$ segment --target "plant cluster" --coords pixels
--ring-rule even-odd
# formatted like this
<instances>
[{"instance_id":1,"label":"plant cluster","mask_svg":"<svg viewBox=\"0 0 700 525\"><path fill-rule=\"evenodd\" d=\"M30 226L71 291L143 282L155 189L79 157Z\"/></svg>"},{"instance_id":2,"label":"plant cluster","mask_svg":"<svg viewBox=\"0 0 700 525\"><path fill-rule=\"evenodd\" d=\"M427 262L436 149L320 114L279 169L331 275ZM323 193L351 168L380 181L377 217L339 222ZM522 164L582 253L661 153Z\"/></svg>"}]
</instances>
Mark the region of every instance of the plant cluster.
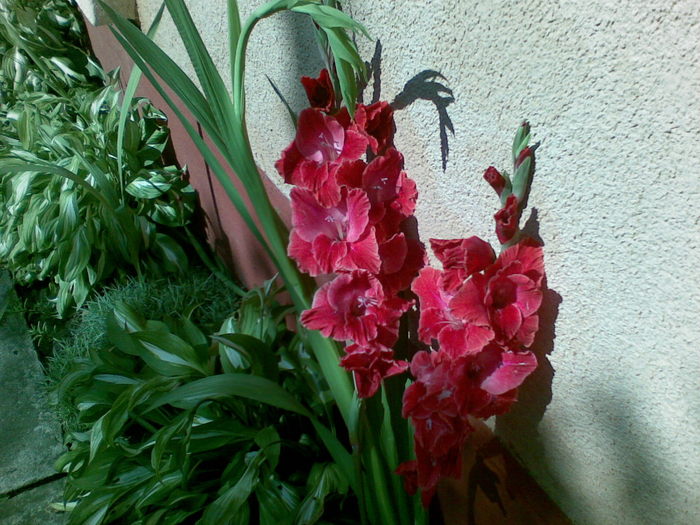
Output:
<instances>
[{"instance_id":1,"label":"plant cluster","mask_svg":"<svg viewBox=\"0 0 700 525\"><path fill-rule=\"evenodd\" d=\"M118 40L176 113L250 230L278 268L298 320L296 344L276 343L273 360L262 336L250 347L241 338L214 336L228 350L204 353L207 342L185 324L135 322L123 313L110 332L116 350L139 360L128 373L89 373L97 380L146 372L148 380L119 382L119 398L109 399L117 411L100 413L82 446L81 459L69 463L77 477L96 456L93 451L116 444L136 458L158 440L140 441L129 433L121 435L126 420L152 435L179 415L169 411L165 420L154 419L163 409L195 410L186 416L199 423L197 407L219 406L241 396L268 406L306 418L310 441L321 447L342 488L347 486L356 499L360 523L427 523L427 506L441 477L459 475L461 448L471 430L469 418L503 413L517 397L517 389L537 364L530 347L536 333L544 278L541 248L519 232L519 220L526 202L534 167L534 147L529 147L529 128L524 124L517 133L513 149L515 171L512 178L491 168L484 175L501 197L501 209L495 216L500 255L478 238L431 240L431 246L444 270L426 267L425 248L408 234L418 191L403 169L403 158L393 145L393 110L385 103L356 106L357 84L366 74L349 32L365 29L326 1L274 0L258 8L241 24L236 0L228 2L232 92L228 91L182 0L164 0L181 35L201 88L143 33L108 7ZM284 10L306 14L314 21L322 47L330 52L330 70L316 79L303 79L311 106L299 115L297 134L276 167L292 185L293 229L290 237L268 199L249 142L245 118L245 49L258 21ZM218 478L224 485L200 519L207 520L221 508L220 523L249 523L265 513L287 508L284 498L269 500L269 509L249 486L262 487L278 462L263 451L268 447L255 438L247 441L260 463L239 461ZM100 502L100 490L83 486L79 501L103 510L94 521L103 522L121 500L146 512L150 490L171 507L177 505L159 492L166 479L155 469L152 451L148 485L140 486L137 477L109 478L110 495ZM211 141L205 141L175 105L164 83L183 101ZM283 442L285 421L276 411L274 420L261 421L258 432L272 425ZM411 334L405 313L420 308L418 331ZM156 375L165 392L140 391ZM329 280L316 291L310 276L327 275ZM187 462L173 476L194 476ZM286 511L292 523L304 522L299 511ZM115 497L113 492L134 478L129 490ZM229 171L240 179L242 191L230 182ZM276 478L282 485L295 483L282 475ZM271 469L247 474L259 464ZM302 368L293 363L303 357L308 360ZM107 364L115 349L101 357Z\"/></svg>"},{"instance_id":2,"label":"plant cluster","mask_svg":"<svg viewBox=\"0 0 700 525\"><path fill-rule=\"evenodd\" d=\"M0 263L10 270L17 284L49 283L50 294L60 317L68 313L73 305L81 305L97 285L105 282L117 272L151 273L184 272L188 262L175 231L189 223L197 199L179 167L164 165L163 156L169 137L165 116L145 100L126 97L116 88L116 76L108 77L86 52L76 46L78 20L65 3L55 0L40 8L21 6L0 9L0 43L6 50L0 81L3 94L0 105Z\"/></svg>"},{"instance_id":3,"label":"plant cluster","mask_svg":"<svg viewBox=\"0 0 700 525\"><path fill-rule=\"evenodd\" d=\"M92 347L89 358L79 361L62 382L61 392L80 409L80 421L90 430L69 434L70 450L58 461L58 468L68 473L66 495L71 524L123 522L137 524L195 523L218 525L223 523L312 524L330 516L334 523L355 523L357 519L349 498L347 482L323 445L340 446L327 426L333 424L330 400L317 365L303 347L300 338L286 328L284 318L289 309L278 304L269 285L245 295L235 316L226 319L217 334L205 334L189 317L194 308L180 316L148 321L122 302L107 317L107 342Z\"/></svg>"},{"instance_id":4,"label":"plant cluster","mask_svg":"<svg viewBox=\"0 0 700 525\"><path fill-rule=\"evenodd\" d=\"M83 362L90 357L95 350L109 346L106 330L107 320L118 304L126 304L139 316L153 320L162 321L168 318L175 318L183 312L190 312L189 318L206 334L214 333L220 326L223 320L235 313L241 298L229 290L220 279L199 268L192 268L188 274L177 278L131 278L108 286L78 309L61 334L52 333L52 354L46 364L47 377L50 389L54 391L77 362ZM63 395L58 399L57 411L64 429L70 431L79 429L78 412L72 397ZM47 303L38 301L37 305L51 306Z\"/></svg>"}]
</instances>

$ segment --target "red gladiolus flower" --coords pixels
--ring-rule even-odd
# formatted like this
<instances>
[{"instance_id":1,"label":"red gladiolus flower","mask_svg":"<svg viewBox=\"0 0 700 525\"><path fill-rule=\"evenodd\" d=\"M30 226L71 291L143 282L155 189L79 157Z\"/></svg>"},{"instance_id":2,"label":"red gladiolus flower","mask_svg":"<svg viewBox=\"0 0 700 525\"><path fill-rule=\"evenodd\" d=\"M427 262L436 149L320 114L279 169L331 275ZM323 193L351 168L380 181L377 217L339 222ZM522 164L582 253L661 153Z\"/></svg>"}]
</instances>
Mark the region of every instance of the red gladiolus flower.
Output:
<instances>
[{"instance_id":1,"label":"red gladiolus flower","mask_svg":"<svg viewBox=\"0 0 700 525\"><path fill-rule=\"evenodd\" d=\"M442 264L444 269L443 282L445 289L450 292L455 290L470 276L485 269L495 261L495 255L490 244L475 236L465 239L455 239L449 240L429 239L433 251Z\"/></svg>"},{"instance_id":2,"label":"red gladiolus flower","mask_svg":"<svg viewBox=\"0 0 700 525\"><path fill-rule=\"evenodd\" d=\"M476 274L461 287L449 304L454 315L471 323L489 323L496 335L495 340L504 345L517 348L521 345L527 347L531 345L538 327L538 310L542 300L542 282L544 275L542 249L531 241L522 241L503 252L494 264L482 274Z\"/></svg>"},{"instance_id":3,"label":"red gladiolus flower","mask_svg":"<svg viewBox=\"0 0 700 525\"><path fill-rule=\"evenodd\" d=\"M377 343L373 343L369 345L360 345L354 344L346 347L346 355L341 359L341 364L345 369L354 373L356 387L359 398L368 398L374 395L379 388L383 379L404 372L408 367L408 362L395 360L393 350Z\"/></svg>"},{"instance_id":4,"label":"red gladiolus flower","mask_svg":"<svg viewBox=\"0 0 700 525\"><path fill-rule=\"evenodd\" d=\"M517 231L520 217L519 202L516 195L512 194L507 197L505 205L493 216L496 222L496 232L500 243L504 244L511 240Z\"/></svg>"},{"instance_id":5,"label":"red gladiolus flower","mask_svg":"<svg viewBox=\"0 0 700 525\"><path fill-rule=\"evenodd\" d=\"M379 244L379 254L382 264L378 278L382 283L387 293L397 293L409 288L415 277L427 262L425 249L422 243L414 239L406 238L404 233L400 232L384 242Z\"/></svg>"},{"instance_id":6,"label":"red gladiolus flower","mask_svg":"<svg viewBox=\"0 0 700 525\"><path fill-rule=\"evenodd\" d=\"M454 398L463 417L471 416L485 418L505 413L517 398L517 389L537 366L537 357L531 352L513 352L495 344L489 344L479 353L461 358L454 366L454 379L455 383Z\"/></svg>"},{"instance_id":7,"label":"red gladiolus flower","mask_svg":"<svg viewBox=\"0 0 700 525\"><path fill-rule=\"evenodd\" d=\"M306 92L310 107L315 108L327 113L331 112L335 106L335 95L332 82L329 73L327 69L322 69L318 78L313 78L305 76L301 77L301 82Z\"/></svg>"},{"instance_id":8,"label":"red gladiolus flower","mask_svg":"<svg viewBox=\"0 0 700 525\"><path fill-rule=\"evenodd\" d=\"M415 430L414 435L414 449L417 461L401 465L398 472L409 475L408 488L413 484L421 488L423 505L427 506L434 492L438 482L443 476L459 477L461 468L461 448L472 429L467 420L460 412L454 394L457 387L456 379L462 379L456 373L455 361L441 352L418 352L412 360L410 370L416 381L404 391L402 417L410 418Z\"/></svg>"},{"instance_id":9,"label":"red gladiolus flower","mask_svg":"<svg viewBox=\"0 0 700 525\"><path fill-rule=\"evenodd\" d=\"M355 119L358 124L360 130L362 130L367 138L371 149L373 153L381 155L389 148L393 146L393 139L395 131L395 124L393 116L394 109L385 101L380 101L368 106L361 104L357 104Z\"/></svg>"},{"instance_id":10,"label":"red gladiolus flower","mask_svg":"<svg viewBox=\"0 0 700 525\"><path fill-rule=\"evenodd\" d=\"M358 159L365 153L367 145L367 139L351 125L345 127L334 117L312 108L307 108L300 113L297 125L297 133L295 139L282 153L282 158L276 162L275 167L287 183L298 184L300 176L299 172L300 166L304 161L310 161L318 164Z\"/></svg>"},{"instance_id":11,"label":"red gladiolus flower","mask_svg":"<svg viewBox=\"0 0 700 525\"><path fill-rule=\"evenodd\" d=\"M502 192L505 187L506 183L505 179L501 173L494 167L490 165L486 170L483 177L491 186L495 190L499 197L501 196Z\"/></svg>"},{"instance_id":12,"label":"red gladiolus flower","mask_svg":"<svg viewBox=\"0 0 700 525\"><path fill-rule=\"evenodd\" d=\"M377 243L373 228L368 226L370 204L366 194L360 189L342 189L340 200L333 206L327 207L318 202L310 191L294 187L291 193L293 230L288 250L289 255L298 262L300 269L314 276L325 273L363 269L378 273L380 266Z\"/></svg>"},{"instance_id":13,"label":"red gladiolus flower","mask_svg":"<svg viewBox=\"0 0 700 525\"><path fill-rule=\"evenodd\" d=\"M410 303L394 297L387 298L379 281L367 271L355 271L351 273L339 275L332 281L325 284L316 292L311 309L304 311L301 316L301 321L307 328L319 330L324 336L339 340L351 340L360 345L367 345L387 331L393 333L398 330L398 320L410 305Z\"/></svg>"},{"instance_id":14,"label":"red gladiolus flower","mask_svg":"<svg viewBox=\"0 0 700 525\"><path fill-rule=\"evenodd\" d=\"M443 273L430 267L421 270L418 277L413 281L412 290L419 298L420 305L419 336L420 340L427 344L431 344L433 338L439 342L441 352L454 358L467 354L477 352L495 336L489 324L489 319L485 314L479 318L464 316L462 311L458 311L453 305L455 298L454 292L447 291L444 287Z\"/></svg>"}]
</instances>

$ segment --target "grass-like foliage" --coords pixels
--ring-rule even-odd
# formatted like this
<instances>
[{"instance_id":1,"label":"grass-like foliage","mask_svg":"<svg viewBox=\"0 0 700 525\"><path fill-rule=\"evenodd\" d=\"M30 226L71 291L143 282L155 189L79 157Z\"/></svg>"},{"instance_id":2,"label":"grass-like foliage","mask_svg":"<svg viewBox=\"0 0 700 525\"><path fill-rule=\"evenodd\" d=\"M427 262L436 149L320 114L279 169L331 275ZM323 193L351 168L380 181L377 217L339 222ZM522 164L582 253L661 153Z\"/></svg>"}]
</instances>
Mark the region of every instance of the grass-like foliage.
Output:
<instances>
[{"instance_id":1,"label":"grass-like foliage","mask_svg":"<svg viewBox=\"0 0 700 525\"><path fill-rule=\"evenodd\" d=\"M123 302L115 307L108 320L106 345L92 349L89 358L77 364L62 383L62 395L72 400L88 430L69 435L70 450L59 461L58 468L68 473L66 495L70 524L103 523L157 524L196 523L208 525L259 523L268 524L357 523L358 515L341 466L352 461L329 429L333 424L329 393L316 363L306 351L298 337L286 328L285 317L289 310L278 305L269 287L245 296L237 313L226 320L218 334L208 335L193 322L187 311L162 321L146 320Z\"/></svg>"}]
</instances>

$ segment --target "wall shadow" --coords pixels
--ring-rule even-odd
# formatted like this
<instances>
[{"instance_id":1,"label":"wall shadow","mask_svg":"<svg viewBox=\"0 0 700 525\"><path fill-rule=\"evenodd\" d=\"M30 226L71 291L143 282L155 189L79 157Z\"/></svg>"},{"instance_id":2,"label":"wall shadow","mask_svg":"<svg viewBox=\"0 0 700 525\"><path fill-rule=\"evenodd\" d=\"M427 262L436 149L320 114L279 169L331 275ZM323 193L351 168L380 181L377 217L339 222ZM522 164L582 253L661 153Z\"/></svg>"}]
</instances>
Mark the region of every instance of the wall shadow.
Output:
<instances>
[{"instance_id":1,"label":"wall shadow","mask_svg":"<svg viewBox=\"0 0 700 525\"><path fill-rule=\"evenodd\" d=\"M400 110L420 99L430 101L435 105L439 118L440 146L443 172L446 170L449 154L449 143L448 130L454 138L455 132L453 124L446 108L455 101L453 91L441 82L447 80L442 74L434 70L424 70L413 77L405 84L402 92L397 95L391 103L396 110Z\"/></svg>"},{"instance_id":2,"label":"wall shadow","mask_svg":"<svg viewBox=\"0 0 700 525\"><path fill-rule=\"evenodd\" d=\"M449 157L449 135L455 136L454 126L446 108L455 101L453 91L445 85L447 79L438 71L428 69L420 72L407 81L402 90L393 100L390 104L395 110L401 110L419 100L425 100L434 104L438 114L442 170L446 170ZM371 82L372 90L371 104L381 100L382 48L381 40L377 40L371 61L365 63L368 71L367 83L360 90L360 101L364 101L364 92Z\"/></svg>"}]
</instances>

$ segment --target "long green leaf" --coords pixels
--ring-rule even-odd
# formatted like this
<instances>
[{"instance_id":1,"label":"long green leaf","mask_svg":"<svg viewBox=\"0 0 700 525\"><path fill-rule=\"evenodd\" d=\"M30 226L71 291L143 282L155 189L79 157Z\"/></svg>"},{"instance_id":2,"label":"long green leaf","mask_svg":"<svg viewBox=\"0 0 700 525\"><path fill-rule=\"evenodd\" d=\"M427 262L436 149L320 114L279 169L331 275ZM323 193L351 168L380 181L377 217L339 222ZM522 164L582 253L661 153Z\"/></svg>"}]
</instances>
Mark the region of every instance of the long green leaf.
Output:
<instances>
[{"instance_id":1,"label":"long green leaf","mask_svg":"<svg viewBox=\"0 0 700 525\"><path fill-rule=\"evenodd\" d=\"M126 122L129 115L132 102L141 79L141 71L135 64L131 71L127 86L124 92L121 106L117 130L117 159L120 188L123 197L125 182L123 174L123 150ZM165 4L162 3L148 30L146 36L151 39L154 37L163 15Z\"/></svg>"},{"instance_id":2,"label":"long green leaf","mask_svg":"<svg viewBox=\"0 0 700 525\"><path fill-rule=\"evenodd\" d=\"M126 39L116 32L115 37L119 40L127 52L138 65L146 76L176 115L202 155L205 161L214 173L249 229L260 243L264 250L270 254L270 249L252 218L240 194L231 181L228 174L222 164L191 123L185 116L142 59L138 52L132 47Z\"/></svg>"},{"instance_id":3,"label":"long green leaf","mask_svg":"<svg viewBox=\"0 0 700 525\"><path fill-rule=\"evenodd\" d=\"M231 117L233 113L233 107L229 93L199 33L183 0L165 0L168 10L172 17L189 57L218 127L223 137L227 138L227 144L231 139Z\"/></svg>"},{"instance_id":4,"label":"long green leaf","mask_svg":"<svg viewBox=\"0 0 700 525\"><path fill-rule=\"evenodd\" d=\"M101 5L110 17L117 29L111 28L122 44L127 40L132 52L125 48L131 57L136 63L133 50L138 50L138 54L141 59L137 65L145 75L147 70L152 68L172 90L185 104L218 147L224 146L225 142L216 125L216 121L207 101L195 84L187 75L170 57L128 20L122 16L104 2L100 1ZM149 64L147 68L141 64Z\"/></svg>"},{"instance_id":5,"label":"long green leaf","mask_svg":"<svg viewBox=\"0 0 700 525\"><path fill-rule=\"evenodd\" d=\"M210 400L223 400L233 397L242 397L294 412L307 417L311 415L309 411L295 399L296 398L283 389L276 383L260 377L246 374L221 374L193 381L172 391L155 398L147 408L148 411L167 404L182 408L188 409L203 401Z\"/></svg>"}]
</instances>

